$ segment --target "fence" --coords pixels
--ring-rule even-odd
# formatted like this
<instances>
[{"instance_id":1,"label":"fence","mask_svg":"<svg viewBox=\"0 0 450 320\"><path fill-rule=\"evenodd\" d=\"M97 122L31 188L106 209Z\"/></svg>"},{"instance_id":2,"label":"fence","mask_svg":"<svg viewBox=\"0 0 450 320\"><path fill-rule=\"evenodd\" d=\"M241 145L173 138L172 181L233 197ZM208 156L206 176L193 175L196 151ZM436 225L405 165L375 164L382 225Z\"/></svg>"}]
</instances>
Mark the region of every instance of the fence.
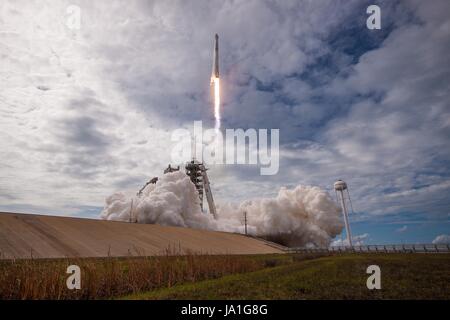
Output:
<instances>
[{"instance_id":1,"label":"fence","mask_svg":"<svg viewBox=\"0 0 450 320\"><path fill-rule=\"evenodd\" d=\"M338 246L309 248L301 247L293 247L285 249L286 252L291 253L353 253L423 253L450 253L450 244L392 244L390 245L368 245L346 246Z\"/></svg>"}]
</instances>

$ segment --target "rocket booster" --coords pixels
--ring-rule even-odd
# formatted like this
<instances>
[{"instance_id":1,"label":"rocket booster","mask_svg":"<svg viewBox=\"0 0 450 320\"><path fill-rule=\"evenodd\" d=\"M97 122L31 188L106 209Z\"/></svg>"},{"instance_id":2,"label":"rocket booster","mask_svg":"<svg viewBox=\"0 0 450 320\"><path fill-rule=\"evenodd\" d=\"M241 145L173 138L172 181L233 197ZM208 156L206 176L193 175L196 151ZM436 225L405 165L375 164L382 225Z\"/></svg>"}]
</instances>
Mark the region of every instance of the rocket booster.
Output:
<instances>
[{"instance_id":1,"label":"rocket booster","mask_svg":"<svg viewBox=\"0 0 450 320\"><path fill-rule=\"evenodd\" d=\"M219 78L219 38L218 34L215 34L214 48L213 61L213 66L211 78L213 79L215 78Z\"/></svg>"},{"instance_id":2,"label":"rocket booster","mask_svg":"<svg viewBox=\"0 0 450 320\"><path fill-rule=\"evenodd\" d=\"M215 34L214 48L213 59L213 66L211 78L211 96L213 100L214 106L215 127L216 131L220 130L221 125L220 114L220 91L219 68L219 51L218 38L219 38L217 34Z\"/></svg>"}]
</instances>

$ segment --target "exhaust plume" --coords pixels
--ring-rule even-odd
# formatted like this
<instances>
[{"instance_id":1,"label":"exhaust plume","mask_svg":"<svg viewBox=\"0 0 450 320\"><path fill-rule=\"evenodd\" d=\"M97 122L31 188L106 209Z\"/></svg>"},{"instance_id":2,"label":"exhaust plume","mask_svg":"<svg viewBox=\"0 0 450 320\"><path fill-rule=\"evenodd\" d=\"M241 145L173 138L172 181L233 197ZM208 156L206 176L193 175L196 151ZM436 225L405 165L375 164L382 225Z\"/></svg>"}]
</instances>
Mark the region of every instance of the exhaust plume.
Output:
<instances>
[{"instance_id":1,"label":"exhaust plume","mask_svg":"<svg viewBox=\"0 0 450 320\"><path fill-rule=\"evenodd\" d=\"M216 132L220 130L221 125L220 106L220 81L218 77L211 80L214 92L214 110L215 124L215 128Z\"/></svg>"},{"instance_id":2,"label":"exhaust plume","mask_svg":"<svg viewBox=\"0 0 450 320\"><path fill-rule=\"evenodd\" d=\"M247 213L249 234L260 237L289 246L328 246L332 239L342 231L341 211L326 191L317 187L303 186L298 186L293 189L281 188L276 198L264 198L245 201L239 205L226 203L221 205L218 209L218 219L216 220L209 214L202 213L200 209L198 194L194 185L183 172L179 171L163 175L156 184L149 184L143 191L141 196L128 197L120 191L108 197L101 215L101 219L148 223L222 231L244 233L243 214Z\"/></svg>"}]
</instances>

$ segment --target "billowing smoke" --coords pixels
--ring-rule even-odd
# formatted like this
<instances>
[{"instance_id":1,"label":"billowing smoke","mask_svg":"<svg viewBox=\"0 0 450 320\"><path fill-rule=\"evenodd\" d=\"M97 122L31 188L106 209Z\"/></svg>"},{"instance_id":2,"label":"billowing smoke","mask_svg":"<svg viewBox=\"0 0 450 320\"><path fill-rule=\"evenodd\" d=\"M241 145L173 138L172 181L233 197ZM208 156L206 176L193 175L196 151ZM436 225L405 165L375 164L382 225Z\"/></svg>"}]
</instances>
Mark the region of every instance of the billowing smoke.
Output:
<instances>
[{"instance_id":1,"label":"billowing smoke","mask_svg":"<svg viewBox=\"0 0 450 320\"><path fill-rule=\"evenodd\" d=\"M198 192L188 176L180 171L166 174L155 184L148 184L142 192L141 197L128 197L122 192L115 193L106 199L106 203L101 215L102 219L112 220L129 221L141 223L153 223L165 225L209 229L213 227L211 224L212 218L208 215L203 214L200 210Z\"/></svg>"},{"instance_id":2,"label":"billowing smoke","mask_svg":"<svg viewBox=\"0 0 450 320\"><path fill-rule=\"evenodd\" d=\"M116 193L107 198L104 209L101 214L102 219L127 221L196 228L243 233L244 229L243 216L246 211L248 223L248 232L253 235L261 237L289 246L305 246L309 245L324 246L328 245L334 237L340 233L343 228L340 209L334 202L327 192L317 187L299 186L291 190L282 188L275 198L265 198L245 201L239 205L231 204L223 204L217 208L219 219L215 220L210 214L201 213L197 190L188 177L182 171L164 174L156 184L149 184L143 191L140 197L128 197L122 193Z\"/></svg>"}]
</instances>

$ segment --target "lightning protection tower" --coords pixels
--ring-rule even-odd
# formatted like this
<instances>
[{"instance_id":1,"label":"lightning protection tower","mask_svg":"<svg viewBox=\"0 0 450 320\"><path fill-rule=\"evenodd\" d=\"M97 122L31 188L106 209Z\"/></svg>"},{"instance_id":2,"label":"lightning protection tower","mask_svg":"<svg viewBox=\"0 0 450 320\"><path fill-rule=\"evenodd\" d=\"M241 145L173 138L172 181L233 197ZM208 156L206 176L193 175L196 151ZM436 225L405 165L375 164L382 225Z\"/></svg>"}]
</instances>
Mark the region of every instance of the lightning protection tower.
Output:
<instances>
[{"instance_id":1,"label":"lightning protection tower","mask_svg":"<svg viewBox=\"0 0 450 320\"><path fill-rule=\"evenodd\" d=\"M340 201L343 213L345 226L346 230L348 244L349 244L351 248L353 246L350 226L348 218L348 207L346 203L346 200L344 191L346 190L347 192L347 198L351 205L350 195L348 190L347 185L344 181L340 180L339 180L334 183L334 187L337 199Z\"/></svg>"}]
</instances>

